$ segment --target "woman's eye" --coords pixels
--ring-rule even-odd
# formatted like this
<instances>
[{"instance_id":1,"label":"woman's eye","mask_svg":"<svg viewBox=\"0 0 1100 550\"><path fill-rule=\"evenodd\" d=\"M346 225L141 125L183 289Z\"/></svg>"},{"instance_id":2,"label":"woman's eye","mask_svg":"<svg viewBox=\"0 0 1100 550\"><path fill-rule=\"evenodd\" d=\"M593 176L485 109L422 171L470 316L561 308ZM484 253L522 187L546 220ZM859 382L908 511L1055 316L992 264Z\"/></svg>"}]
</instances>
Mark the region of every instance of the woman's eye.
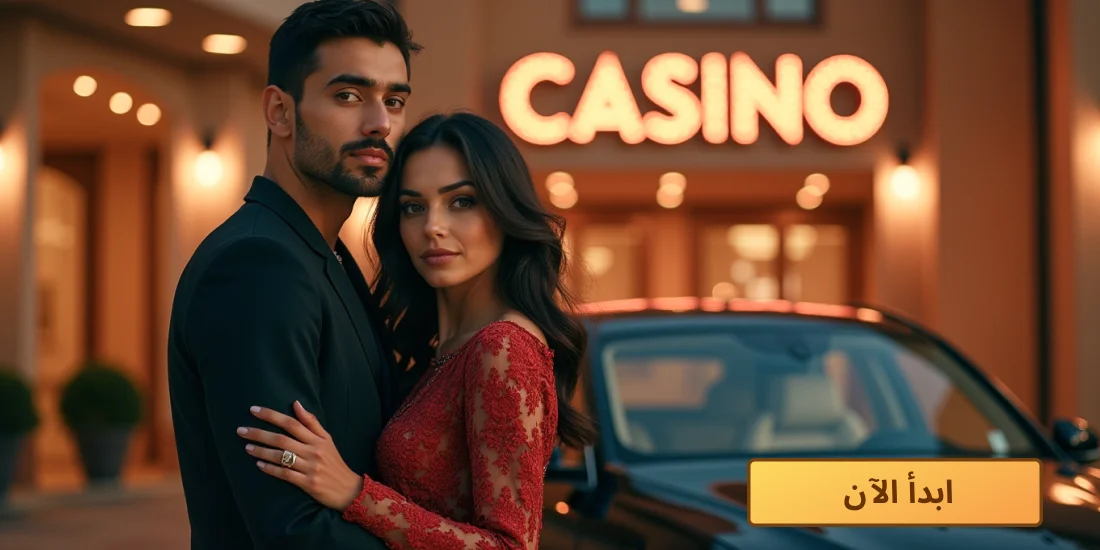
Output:
<instances>
[{"instance_id":1,"label":"woman's eye","mask_svg":"<svg viewBox=\"0 0 1100 550\"><path fill-rule=\"evenodd\" d=\"M401 211L405 214L412 214L416 212L419 205L415 203L406 203L401 207Z\"/></svg>"},{"instance_id":2,"label":"woman's eye","mask_svg":"<svg viewBox=\"0 0 1100 550\"><path fill-rule=\"evenodd\" d=\"M454 203L457 207L462 208L467 208L472 207L475 203L474 199L467 197L460 197L455 199Z\"/></svg>"}]
</instances>

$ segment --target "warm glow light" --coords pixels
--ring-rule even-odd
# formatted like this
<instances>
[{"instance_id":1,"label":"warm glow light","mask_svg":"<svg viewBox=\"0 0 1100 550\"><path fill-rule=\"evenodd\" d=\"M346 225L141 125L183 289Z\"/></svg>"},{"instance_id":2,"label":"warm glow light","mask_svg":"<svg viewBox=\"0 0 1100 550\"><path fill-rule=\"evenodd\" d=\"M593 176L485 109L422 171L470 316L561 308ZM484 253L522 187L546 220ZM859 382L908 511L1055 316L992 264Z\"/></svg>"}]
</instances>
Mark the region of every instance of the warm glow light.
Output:
<instances>
[{"instance_id":1,"label":"warm glow light","mask_svg":"<svg viewBox=\"0 0 1100 550\"><path fill-rule=\"evenodd\" d=\"M550 187L549 191L552 195L559 196L569 195L568 194L574 191L574 187L569 183L565 181L558 181Z\"/></svg>"},{"instance_id":2,"label":"warm glow light","mask_svg":"<svg viewBox=\"0 0 1100 550\"><path fill-rule=\"evenodd\" d=\"M880 73L864 59L850 55L837 55L822 61L806 76L803 93L803 108L808 124L820 137L836 145L851 146L864 142L880 129L888 113L889 96L886 84ZM856 112L849 116L838 116L832 108L831 95L836 86L845 82L855 85L860 95L860 105Z\"/></svg>"},{"instance_id":3,"label":"warm glow light","mask_svg":"<svg viewBox=\"0 0 1100 550\"><path fill-rule=\"evenodd\" d=\"M109 107L111 111L117 114L124 114L130 111L133 106L133 98L128 94L124 92L117 92L109 99Z\"/></svg>"},{"instance_id":4,"label":"warm glow light","mask_svg":"<svg viewBox=\"0 0 1100 550\"><path fill-rule=\"evenodd\" d=\"M139 123L146 126L154 126L161 118L162 114L160 109L157 105L150 103L139 106L136 115Z\"/></svg>"},{"instance_id":5,"label":"warm glow light","mask_svg":"<svg viewBox=\"0 0 1100 550\"><path fill-rule=\"evenodd\" d=\"M548 175L545 183L548 190L552 192L556 189L560 189L564 186L570 187L574 187L574 179L571 174L561 171L557 171Z\"/></svg>"},{"instance_id":6,"label":"warm glow light","mask_svg":"<svg viewBox=\"0 0 1100 550\"><path fill-rule=\"evenodd\" d=\"M5 153L4 149L2 145L0 145L0 173L3 173L6 161Z\"/></svg>"},{"instance_id":7,"label":"warm glow light","mask_svg":"<svg viewBox=\"0 0 1100 550\"><path fill-rule=\"evenodd\" d=\"M830 188L830 181L826 175L819 173L816 173L808 175L804 181L804 187L816 189L820 195L824 195Z\"/></svg>"},{"instance_id":8,"label":"warm glow light","mask_svg":"<svg viewBox=\"0 0 1100 550\"><path fill-rule=\"evenodd\" d=\"M664 208L668 209L672 209L681 205L684 198L684 194L681 188L667 186L663 186L658 189L656 196L657 203Z\"/></svg>"},{"instance_id":9,"label":"warm glow light","mask_svg":"<svg viewBox=\"0 0 1100 550\"><path fill-rule=\"evenodd\" d=\"M736 287L732 283L726 282L718 282L712 289L712 297L724 300L736 299L737 293Z\"/></svg>"},{"instance_id":10,"label":"warm glow light","mask_svg":"<svg viewBox=\"0 0 1100 550\"><path fill-rule=\"evenodd\" d=\"M682 193L686 186L686 178L683 174L676 172L669 172L662 175L659 179L659 188L670 188L670 190L677 190Z\"/></svg>"},{"instance_id":11,"label":"warm glow light","mask_svg":"<svg viewBox=\"0 0 1100 550\"><path fill-rule=\"evenodd\" d=\"M641 74L642 93L657 109L643 114L617 54L606 50L598 56L572 115L562 112L542 116L530 103L533 89L546 81L563 87L573 82L576 68L571 60L557 53L534 53L519 60L507 71L500 85L499 103L503 120L517 137L535 145L554 145L568 139L579 144L591 143L599 132L616 133L625 144L637 144L647 140L666 145L682 144L701 132L708 143L721 144L731 137L739 144L751 144L759 140L761 118L767 121L787 144L796 145L803 141L803 117L816 134L832 144L849 146L862 143L879 131L888 111L889 97L884 78L865 60L848 54L830 57L813 68L803 82L803 61L795 54L782 54L775 62L776 81L774 85L748 55L738 51L727 57L720 53L707 53L699 62L681 53L661 53L648 61ZM837 85L848 81L860 92L860 107L851 116L840 116L832 109L831 94ZM698 79L700 88L699 97L689 89Z\"/></svg>"},{"instance_id":12,"label":"warm glow light","mask_svg":"<svg viewBox=\"0 0 1100 550\"><path fill-rule=\"evenodd\" d=\"M775 226L763 224L744 224L731 226L727 232L727 243L736 252L738 256L747 260L764 262L774 260L777 255L779 243L779 236Z\"/></svg>"},{"instance_id":13,"label":"warm glow light","mask_svg":"<svg viewBox=\"0 0 1100 550\"><path fill-rule=\"evenodd\" d=\"M817 189L812 187L802 187L796 195L796 202L798 206L806 210L813 210L820 206L823 201L823 195L819 193Z\"/></svg>"},{"instance_id":14,"label":"warm glow light","mask_svg":"<svg viewBox=\"0 0 1100 550\"><path fill-rule=\"evenodd\" d=\"M676 5L679 10L686 13L702 13L706 11L708 7L708 0L677 0Z\"/></svg>"},{"instance_id":15,"label":"warm glow light","mask_svg":"<svg viewBox=\"0 0 1100 550\"><path fill-rule=\"evenodd\" d=\"M569 513L570 508L568 504L560 501L555 504L555 511L560 514L564 515Z\"/></svg>"},{"instance_id":16,"label":"warm glow light","mask_svg":"<svg viewBox=\"0 0 1100 550\"><path fill-rule=\"evenodd\" d=\"M920 192L920 179L916 169L907 164L903 164L896 167L891 176L891 188L894 194L899 198L906 200L911 200L917 197Z\"/></svg>"},{"instance_id":17,"label":"warm glow light","mask_svg":"<svg viewBox=\"0 0 1100 550\"><path fill-rule=\"evenodd\" d=\"M88 97L94 94L98 86L97 82L92 76L77 76L73 86L74 93L82 97Z\"/></svg>"},{"instance_id":18,"label":"warm glow light","mask_svg":"<svg viewBox=\"0 0 1100 550\"><path fill-rule=\"evenodd\" d=\"M811 225L804 225L800 224L791 226L785 240L785 254L788 259L795 262L799 262L806 259L817 243L818 234L816 228Z\"/></svg>"},{"instance_id":19,"label":"warm glow light","mask_svg":"<svg viewBox=\"0 0 1100 550\"><path fill-rule=\"evenodd\" d=\"M738 143L746 145L755 143L759 136L759 118L764 117L786 143L793 145L800 144L803 138L802 87L802 60L795 54L784 54L776 60L776 85L772 85L769 79L747 54L738 51L731 56L731 88L736 90L731 99L731 118L732 138Z\"/></svg>"},{"instance_id":20,"label":"warm glow light","mask_svg":"<svg viewBox=\"0 0 1100 550\"><path fill-rule=\"evenodd\" d=\"M126 25L137 27L162 27L168 25L171 20L171 14L168 10L157 8L135 8L126 13L125 18Z\"/></svg>"},{"instance_id":21,"label":"warm glow light","mask_svg":"<svg viewBox=\"0 0 1100 550\"><path fill-rule=\"evenodd\" d=\"M600 277L606 274L610 270L614 263L614 253L610 248L601 246L588 246L583 253L583 260L588 271L593 277Z\"/></svg>"},{"instance_id":22,"label":"warm glow light","mask_svg":"<svg viewBox=\"0 0 1100 550\"><path fill-rule=\"evenodd\" d=\"M578 202L579 198L577 191L572 186L567 191L560 194L551 194L550 201L554 206L560 209L568 209L573 207Z\"/></svg>"},{"instance_id":23,"label":"warm glow light","mask_svg":"<svg viewBox=\"0 0 1100 550\"><path fill-rule=\"evenodd\" d=\"M880 312L866 308L860 308L856 310L856 316L857 318L866 322L881 322L883 318L882 314Z\"/></svg>"},{"instance_id":24,"label":"warm glow light","mask_svg":"<svg viewBox=\"0 0 1100 550\"><path fill-rule=\"evenodd\" d=\"M204 187L211 187L220 182L223 176L223 166L219 155L214 150L206 150L199 154L195 163L195 177L197 182Z\"/></svg>"},{"instance_id":25,"label":"warm glow light","mask_svg":"<svg viewBox=\"0 0 1100 550\"><path fill-rule=\"evenodd\" d=\"M238 54L244 51L247 46L247 42L243 37L235 35L216 34L206 36L201 44L204 51L214 54L229 55Z\"/></svg>"},{"instance_id":26,"label":"warm glow light","mask_svg":"<svg viewBox=\"0 0 1100 550\"><path fill-rule=\"evenodd\" d=\"M699 299L696 297L657 297L649 300L649 306L654 309L659 309L677 312L690 311L699 307Z\"/></svg>"}]
</instances>

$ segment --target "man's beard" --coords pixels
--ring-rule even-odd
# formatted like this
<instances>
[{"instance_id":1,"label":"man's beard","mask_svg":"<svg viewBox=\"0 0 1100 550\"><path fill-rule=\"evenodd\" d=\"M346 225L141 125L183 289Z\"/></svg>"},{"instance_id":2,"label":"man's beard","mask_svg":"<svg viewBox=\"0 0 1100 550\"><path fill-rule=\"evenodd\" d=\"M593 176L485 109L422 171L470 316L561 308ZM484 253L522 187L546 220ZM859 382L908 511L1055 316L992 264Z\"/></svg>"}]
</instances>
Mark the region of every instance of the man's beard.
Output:
<instances>
[{"instance_id":1,"label":"man's beard","mask_svg":"<svg viewBox=\"0 0 1100 550\"><path fill-rule=\"evenodd\" d=\"M345 153L370 148L376 148L385 152L391 162L394 153L386 141L380 138L368 138L342 146L339 152L333 150L332 146L316 135L312 133L302 120L298 118L294 152L294 165L304 177L326 185L343 194L355 197L377 197L380 193L386 167L376 166L363 166L360 171L350 170L341 163Z\"/></svg>"}]
</instances>

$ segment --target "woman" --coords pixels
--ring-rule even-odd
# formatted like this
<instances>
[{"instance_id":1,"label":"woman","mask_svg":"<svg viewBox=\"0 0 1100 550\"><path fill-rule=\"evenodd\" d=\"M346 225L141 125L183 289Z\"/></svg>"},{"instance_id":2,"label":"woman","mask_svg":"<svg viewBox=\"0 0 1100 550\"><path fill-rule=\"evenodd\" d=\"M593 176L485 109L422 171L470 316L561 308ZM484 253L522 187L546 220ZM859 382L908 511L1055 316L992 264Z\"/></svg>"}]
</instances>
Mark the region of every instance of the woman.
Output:
<instances>
[{"instance_id":1,"label":"woman","mask_svg":"<svg viewBox=\"0 0 1100 550\"><path fill-rule=\"evenodd\" d=\"M377 446L380 479L361 478L347 468L317 420L295 402L297 420L263 408L253 414L278 426L311 449L308 474L278 466L280 452L249 445L263 471L296 484L326 506L342 511L344 518L381 537L391 549L434 549L537 548L542 522L543 476L557 442L580 448L594 437L591 423L569 405L587 340L583 326L562 309L572 302L564 286L563 221L542 208L523 157L505 133L486 119L466 113L428 118L410 131L398 148L373 220L373 240L382 266L374 285L394 340L394 350L404 367L429 366L382 434ZM264 442L271 434L249 428L246 438Z\"/></svg>"}]
</instances>

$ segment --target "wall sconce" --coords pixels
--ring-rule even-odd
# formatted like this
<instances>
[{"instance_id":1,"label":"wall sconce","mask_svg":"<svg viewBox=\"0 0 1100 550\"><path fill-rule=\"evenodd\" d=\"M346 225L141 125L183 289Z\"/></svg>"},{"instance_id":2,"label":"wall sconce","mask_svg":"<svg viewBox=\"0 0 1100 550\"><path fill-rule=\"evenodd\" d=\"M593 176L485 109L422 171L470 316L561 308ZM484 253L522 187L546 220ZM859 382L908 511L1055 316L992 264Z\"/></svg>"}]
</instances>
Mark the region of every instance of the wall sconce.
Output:
<instances>
[{"instance_id":1,"label":"wall sconce","mask_svg":"<svg viewBox=\"0 0 1100 550\"><path fill-rule=\"evenodd\" d=\"M910 153L907 146L901 145L898 150L898 155L899 165L895 167L891 177L891 188L894 194L899 198L906 200L911 200L916 198L920 192L921 183L919 174L916 169L909 164Z\"/></svg>"},{"instance_id":2,"label":"wall sconce","mask_svg":"<svg viewBox=\"0 0 1100 550\"><path fill-rule=\"evenodd\" d=\"M212 132L208 132L203 139L203 150L197 157L195 163L195 178L198 184L205 187L212 187L220 182L224 174L224 170L221 159L217 152L213 150L214 137Z\"/></svg>"}]
</instances>

